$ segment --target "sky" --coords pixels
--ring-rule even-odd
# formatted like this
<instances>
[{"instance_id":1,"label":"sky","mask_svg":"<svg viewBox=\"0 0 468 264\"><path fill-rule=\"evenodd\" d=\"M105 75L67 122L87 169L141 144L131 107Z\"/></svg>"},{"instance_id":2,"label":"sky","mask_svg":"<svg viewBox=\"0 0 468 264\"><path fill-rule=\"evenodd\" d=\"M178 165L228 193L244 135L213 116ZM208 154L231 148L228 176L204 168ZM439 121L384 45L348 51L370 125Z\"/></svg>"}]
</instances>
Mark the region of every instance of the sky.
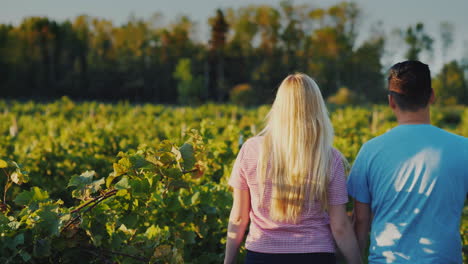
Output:
<instances>
[{"instance_id":1,"label":"sky","mask_svg":"<svg viewBox=\"0 0 468 264\"><path fill-rule=\"evenodd\" d=\"M115 25L119 25L127 21L131 14L140 18L150 18L156 11L164 15L163 23L170 23L179 15L187 15L197 23L197 38L205 42L209 36L208 17L213 16L217 8L239 7L254 4L268 4L274 6L279 6L279 0L135 0L131 1L125 0L0 0L0 23L7 23L17 25L27 16L44 16L61 21L73 18L82 14L109 19L113 21ZM357 44L365 40L372 25L382 20L384 30L390 35L397 28L403 29L418 22L424 23L426 30L435 40L433 56L424 55L421 59L430 65L433 70L437 71L441 68L442 62L439 35L439 26L441 22L446 21L452 23L455 27L455 35L454 44L445 60L459 59L463 56L468 58L468 0L393 0L389 1L379 0L348 0L348 2L356 2L361 8L363 12ZM388 52L383 61L384 65L390 65L396 62L403 60L404 44L393 41L388 46ZM294 5L307 3L313 6L326 7L342 1L338 0L293 0Z\"/></svg>"}]
</instances>

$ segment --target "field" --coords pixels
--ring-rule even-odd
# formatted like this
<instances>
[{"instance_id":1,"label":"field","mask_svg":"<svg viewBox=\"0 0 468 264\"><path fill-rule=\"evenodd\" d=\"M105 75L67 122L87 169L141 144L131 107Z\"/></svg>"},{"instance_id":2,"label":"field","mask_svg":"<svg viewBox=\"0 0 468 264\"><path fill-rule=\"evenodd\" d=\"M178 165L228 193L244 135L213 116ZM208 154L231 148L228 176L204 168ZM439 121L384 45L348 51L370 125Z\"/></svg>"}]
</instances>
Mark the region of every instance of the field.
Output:
<instances>
[{"instance_id":1,"label":"field","mask_svg":"<svg viewBox=\"0 0 468 264\"><path fill-rule=\"evenodd\" d=\"M0 209L0 263L218 263L222 262L228 216L232 201L227 182L234 159L242 142L260 131L263 119L269 108L265 106L247 109L232 105L220 105L208 104L197 107L177 107L157 105L132 105L127 103L109 104L94 102L76 103L66 98L50 103L0 101L0 182L3 205ZM341 107L330 106L335 135L334 145L352 162L363 143L395 126L397 122L387 106ZM432 114L432 123L459 135L468 136L468 107L439 108L435 107ZM465 207L461 230L465 251L468 244L468 206Z\"/></svg>"}]
</instances>

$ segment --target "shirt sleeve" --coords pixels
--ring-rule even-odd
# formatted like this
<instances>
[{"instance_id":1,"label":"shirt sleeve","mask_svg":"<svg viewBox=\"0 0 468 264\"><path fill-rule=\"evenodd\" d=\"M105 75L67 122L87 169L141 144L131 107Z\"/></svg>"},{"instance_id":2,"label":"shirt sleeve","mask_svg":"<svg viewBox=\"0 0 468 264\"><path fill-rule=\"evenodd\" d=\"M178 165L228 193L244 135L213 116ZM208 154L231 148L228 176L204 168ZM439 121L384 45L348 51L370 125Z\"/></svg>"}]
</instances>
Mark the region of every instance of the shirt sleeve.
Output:
<instances>
[{"instance_id":1,"label":"shirt sleeve","mask_svg":"<svg viewBox=\"0 0 468 264\"><path fill-rule=\"evenodd\" d=\"M346 204L348 201L348 196L346 186L346 180L344 166L342 159L342 155L338 151L334 150L333 159L333 167L331 180L328 186L328 204L333 205Z\"/></svg>"},{"instance_id":2,"label":"shirt sleeve","mask_svg":"<svg viewBox=\"0 0 468 264\"><path fill-rule=\"evenodd\" d=\"M362 203L371 203L371 198L368 181L368 173L366 153L364 144L360 150L352 167L350 174L348 178L347 185L349 195L358 201Z\"/></svg>"},{"instance_id":3,"label":"shirt sleeve","mask_svg":"<svg viewBox=\"0 0 468 264\"><path fill-rule=\"evenodd\" d=\"M248 185L246 180L246 176L243 170L242 166L246 144L247 143L244 143L241 148L235 161L228 184L234 188L241 189L248 189Z\"/></svg>"}]
</instances>

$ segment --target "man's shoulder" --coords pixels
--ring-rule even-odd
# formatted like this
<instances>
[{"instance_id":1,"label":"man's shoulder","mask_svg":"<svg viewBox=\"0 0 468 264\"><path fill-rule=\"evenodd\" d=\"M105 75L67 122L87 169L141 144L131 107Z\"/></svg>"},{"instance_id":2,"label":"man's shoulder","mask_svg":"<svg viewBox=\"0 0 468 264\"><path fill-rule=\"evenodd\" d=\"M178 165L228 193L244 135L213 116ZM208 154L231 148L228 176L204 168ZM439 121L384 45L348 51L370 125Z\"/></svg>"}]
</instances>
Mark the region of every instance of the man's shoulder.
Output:
<instances>
[{"instance_id":1,"label":"man's shoulder","mask_svg":"<svg viewBox=\"0 0 468 264\"><path fill-rule=\"evenodd\" d=\"M447 138L448 139L450 139L460 143L461 144L468 144L468 138L462 136L449 131L443 129L438 127L434 126L435 130L436 128L442 137L443 136Z\"/></svg>"},{"instance_id":2,"label":"man's shoulder","mask_svg":"<svg viewBox=\"0 0 468 264\"><path fill-rule=\"evenodd\" d=\"M383 134L382 134L371 139L364 143L361 148L361 152L363 149L364 151L369 150L373 150L376 148L378 148L384 144L387 144L387 141L391 140L391 137L392 139L394 133L394 129L389 129L388 131Z\"/></svg>"},{"instance_id":3,"label":"man's shoulder","mask_svg":"<svg viewBox=\"0 0 468 264\"><path fill-rule=\"evenodd\" d=\"M452 153L454 155L459 156L461 155L468 159L468 138L462 136L446 130L432 125L431 141L437 146L443 149L449 150L448 153Z\"/></svg>"},{"instance_id":4,"label":"man's shoulder","mask_svg":"<svg viewBox=\"0 0 468 264\"><path fill-rule=\"evenodd\" d=\"M403 136L408 136L408 132L410 132L406 126L405 128L398 126L388 130L388 131L383 134L373 138L363 144L363 148L374 148L382 145L383 144L387 144L392 141L399 139ZM436 126L430 125L423 128L430 133L431 137L437 137L445 142L452 142L456 144L462 144L459 146L464 146L468 145L468 138L461 136L438 127ZM421 130L418 130L418 133L421 133ZM437 140L436 138L432 139Z\"/></svg>"}]
</instances>

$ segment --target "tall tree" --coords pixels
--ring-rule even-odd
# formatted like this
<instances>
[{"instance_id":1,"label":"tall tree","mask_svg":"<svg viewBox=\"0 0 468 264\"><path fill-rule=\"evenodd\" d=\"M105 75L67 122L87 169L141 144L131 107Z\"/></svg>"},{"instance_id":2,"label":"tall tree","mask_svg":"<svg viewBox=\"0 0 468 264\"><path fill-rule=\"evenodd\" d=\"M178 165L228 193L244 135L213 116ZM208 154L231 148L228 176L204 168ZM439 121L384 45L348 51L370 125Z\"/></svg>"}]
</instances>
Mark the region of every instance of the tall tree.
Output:
<instances>
[{"instance_id":1,"label":"tall tree","mask_svg":"<svg viewBox=\"0 0 468 264\"><path fill-rule=\"evenodd\" d=\"M424 24L418 23L414 26L409 26L403 34L403 38L408 46L408 49L405 56L408 60L418 60L421 52L425 51L432 52L433 48L433 39L425 32L424 28Z\"/></svg>"},{"instance_id":2,"label":"tall tree","mask_svg":"<svg viewBox=\"0 0 468 264\"><path fill-rule=\"evenodd\" d=\"M225 52L226 38L229 27L228 23L227 23L222 10L218 9L214 18L208 19L211 26L211 38L209 42L209 47L210 51L209 56L209 66L208 70L209 72L209 78L207 83L208 89L212 95L213 99L220 101L224 100L228 94L226 80L225 82L224 64Z\"/></svg>"},{"instance_id":3,"label":"tall tree","mask_svg":"<svg viewBox=\"0 0 468 264\"><path fill-rule=\"evenodd\" d=\"M441 22L440 27L440 33L442 49L442 57L443 61L445 61L449 50L453 44L454 40L454 25L450 23L445 21L446 22Z\"/></svg>"},{"instance_id":4,"label":"tall tree","mask_svg":"<svg viewBox=\"0 0 468 264\"><path fill-rule=\"evenodd\" d=\"M382 71L381 57L382 57L384 51L385 39L381 36L376 36L364 42L356 51L353 60L353 67L349 70L354 78L350 83L350 87L355 91L356 91L360 98L367 102L381 102L385 100L384 77Z\"/></svg>"},{"instance_id":5,"label":"tall tree","mask_svg":"<svg viewBox=\"0 0 468 264\"><path fill-rule=\"evenodd\" d=\"M271 103L274 98L274 88L280 83L284 76L288 71L288 65L282 62L284 53L282 45L282 39L281 35L282 31L281 15L280 11L272 7L264 5L255 7L255 22L258 26L258 32L255 38L259 40L255 46L255 54L253 57L253 69L251 75L251 87L255 87L255 96L257 103Z\"/></svg>"},{"instance_id":6,"label":"tall tree","mask_svg":"<svg viewBox=\"0 0 468 264\"><path fill-rule=\"evenodd\" d=\"M90 48L90 40L91 36L90 29L90 17L83 15L76 17L72 24L72 28L75 34L75 41L71 44L72 52L76 55L77 59L76 66L77 64L76 74L78 77L75 82L79 89L83 90L87 96L93 96L93 91L89 90L88 62L88 55Z\"/></svg>"},{"instance_id":7,"label":"tall tree","mask_svg":"<svg viewBox=\"0 0 468 264\"><path fill-rule=\"evenodd\" d=\"M230 27L226 49L226 79L228 83L234 85L242 83L250 83L252 79L252 73L255 69L256 57L256 53L254 47L254 40L258 33L258 25L255 20L256 12L256 6L247 6L235 10L231 8L226 10L226 20Z\"/></svg>"},{"instance_id":8,"label":"tall tree","mask_svg":"<svg viewBox=\"0 0 468 264\"><path fill-rule=\"evenodd\" d=\"M191 85L205 79L205 87L210 87L210 93L203 89L198 93L201 101L209 100L226 101L229 87L247 83L258 103L269 103L273 97L275 88L284 76L293 71L303 71L315 77L325 97L335 93L341 87L347 87L354 93L365 96L365 100L379 100L383 79L380 61L389 38L385 36L373 36L357 45L356 40L360 18L360 8L354 3L344 2L321 8L308 4L296 5L291 1L282 1L279 6L253 5L216 11L210 20L211 34L208 45L195 38L196 25L187 16L179 16L173 23L161 25L161 15L145 20L132 17L123 25L115 25L108 20L81 15L72 21L57 22L46 18L27 18L18 26L0 26L0 86L9 96L41 96L45 98L62 95L103 100L114 100L151 101L161 103L188 102L187 98L192 94ZM408 55L416 59L421 53L432 48L432 41L421 24L411 27L402 33L408 44Z\"/></svg>"},{"instance_id":9,"label":"tall tree","mask_svg":"<svg viewBox=\"0 0 468 264\"><path fill-rule=\"evenodd\" d=\"M456 60L449 63L445 64L440 72L436 77L433 84L434 89L438 98L438 101L444 104L454 104L461 103L466 104L468 103L467 96L468 96L467 85L465 78L463 69Z\"/></svg>"},{"instance_id":10,"label":"tall tree","mask_svg":"<svg viewBox=\"0 0 468 264\"><path fill-rule=\"evenodd\" d=\"M1 24L0 27L0 88L10 86L12 81L13 82L15 81L11 79L14 75L11 69L14 63L15 55L12 51L11 47L11 43L13 39L13 33L12 35L13 26L9 25L5 25ZM12 91L3 88L4 95L10 96L12 95Z\"/></svg>"},{"instance_id":11,"label":"tall tree","mask_svg":"<svg viewBox=\"0 0 468 264\"><path fill-rule=\"evenodd\" d=\"M282 1L280 4L283 17L283 22L284 26L285 26L280 35L284 48L284 52L283 63L288 66L288 72L300 70L302 64L299 60L303 57L298 56L303 49L305 34L303 30L303 26L301 18L301 11L293 5L292 1Z\"/></svg>"}]
</instances>

